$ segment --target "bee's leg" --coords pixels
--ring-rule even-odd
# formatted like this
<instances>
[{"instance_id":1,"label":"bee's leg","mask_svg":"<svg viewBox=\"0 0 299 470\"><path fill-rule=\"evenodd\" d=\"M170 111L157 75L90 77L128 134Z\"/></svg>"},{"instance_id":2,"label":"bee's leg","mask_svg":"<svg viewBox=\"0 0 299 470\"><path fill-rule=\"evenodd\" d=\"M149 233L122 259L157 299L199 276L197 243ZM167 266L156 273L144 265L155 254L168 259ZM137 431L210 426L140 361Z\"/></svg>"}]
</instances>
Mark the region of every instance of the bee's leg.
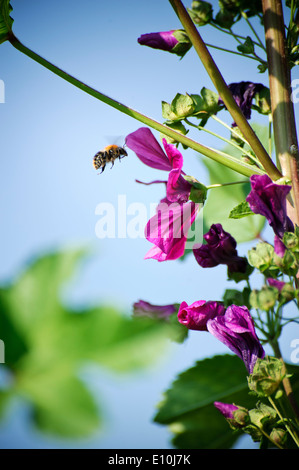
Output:
<instances>
[{"instance_id":1,"label":"bee's leg","mask_svg":"<svg viewBox=\"0 0 299 470\"><path fill-rule=\"evenodd\" d=\"M112 160L111 170L113 168L114 164L114 160Z\"/></svg>"},{"instance_id":2,"label":"bee's leg","mask_svg":"<svg viewBox=\"0 0 299 470\"><path fill-rule=\"evenodd\" d=\"M106 164L105 163L102 167L101 175L103 172L104 172Z\"/></svg>"}]
</instances>

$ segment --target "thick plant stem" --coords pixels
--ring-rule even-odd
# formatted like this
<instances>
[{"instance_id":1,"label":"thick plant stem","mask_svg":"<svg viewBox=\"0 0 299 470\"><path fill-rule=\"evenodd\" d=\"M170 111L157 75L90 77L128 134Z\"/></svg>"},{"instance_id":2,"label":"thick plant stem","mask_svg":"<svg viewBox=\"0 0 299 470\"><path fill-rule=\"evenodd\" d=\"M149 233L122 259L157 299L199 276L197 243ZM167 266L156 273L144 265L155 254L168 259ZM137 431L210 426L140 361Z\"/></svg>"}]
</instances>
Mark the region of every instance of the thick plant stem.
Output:
<instances>
[{"instance_id":1,"label":"thick plant stem","mask_svg":"<svg viewBox=\"0 0 299 470\"><path fill-rule=\"evenodd\" d=\"M243 135L246 139L267 173L273 180L278 180L282 175L272 161L262 144L244 116L240 108L236 102L226 83L214 61L207 48L198 31L184 6L180 0L169 0L191 41L205 68L224 103Z\"/></svg>"},{"instance_id":2,"label":"thick plant stem","mask_svg":"<svg viewBox=\"0 0 299 470\"><path fill-rule=\"evenodd\" d=\"M292 181L292 204L289 204L288 213L293 222L299 225L299 187L298 164L299 160L297 136L293 104L291 98L292 94L291 85L291 75L287 57L284 20L281 0L262 0L264 20L267 53L269 72L269 80L273 121L273 126L276 154L277 159L280 163L282 173Z\"/></svg>"},{"instance_id":3,"label":"thick plant stem","mask_svg":"<svg viewBox=\"0 0 299 470\"><path fill-rule=\"evenodd\" d=\"M255 168L231 156L219 151L203 145L170 128L139 112L107 96L82 82L51 63L28 48L17 39L12 32L9 36L10 43L17 49L54 73L78 88L99 100L116 109L171 138L191 148L199 153L220 163L245 176L250 177L253 173L264 174L264 171Z\"/></svg>"},{"instance_id":4,"label":"thick plant stem","mask_svg":"<svg viewBox=\"0 0 299 470\"><path fill-rule=\"evenodd\" d=\"M282 383L287 397L293 411L299 423L299 408L294 396L294 395L290 381L287 375L283 379ZM287 372L285 364L282 358L282 355L277 341L274 341L270 343L276 357L282 361L285 372Z\"/></svg>"}]
</instances>

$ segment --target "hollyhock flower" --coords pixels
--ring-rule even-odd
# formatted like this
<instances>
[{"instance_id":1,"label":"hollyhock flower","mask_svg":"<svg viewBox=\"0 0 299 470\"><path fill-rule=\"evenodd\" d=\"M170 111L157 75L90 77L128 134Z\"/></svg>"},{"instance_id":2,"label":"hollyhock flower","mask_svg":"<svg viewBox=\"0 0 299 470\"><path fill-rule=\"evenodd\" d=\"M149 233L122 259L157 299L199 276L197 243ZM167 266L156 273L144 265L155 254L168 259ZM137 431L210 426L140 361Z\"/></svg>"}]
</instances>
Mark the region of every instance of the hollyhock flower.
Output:
<instances>
[{"instance_id":1,"label":"hollyhock flower","mask_svg":"<svg viewBox=\"0 0 299 470\"><path fill-rule=\"evenodd\" d=\"M210 229L209 232L204 235L204 238L208 244L199 246L195 245L193 251L196 260L201 267L214 267L220 264L224 264L227 265L230 272L239 272L246 273L247 261L245 258L238 256L236 248L237 244L236 241L228 232L224 231L221 224L213 224Z\"/></svg>"},{"instance_id":2,"label":"hollyhock flower","mask_svg":"<svg viewBox=\"0 0 299 470\"><path fill-rule=\"evenodd\" d=\"M281 258L283 258L286 251L286 247L280 238L276 235L274 237L274 252Z\"/></svg>"},{"instance_id":3,"label":"hollyhock flower","mask_svg":"<svg viewBox=\"0 0 299 470\"><path fill-rule=\"evenodd\" d=\"M254 97L256 93L260 92L265 86L259 83L255 83L247 81L246 82L242 81L243 82L229 84L228 86L236 102L241 109L246 119L251 119L251 114L252 102ZM223 101L220 96L219 99L218 104L223 104ZM237 126L234 122L232 126Z\"/></svg>"},{"instance_id":4,"label":"hollyhock flower","mask_svg":"<svg viewBox=\"0 0 299 470\"><path fill-rule=\"evenodd\" d=\"M134 303L133 308L133 312L135 316L144 316L152 318L167 319L171 315L177 312L177 307L173 304L160 306L151 304L148 302L141 300L137 301L139 302Z\"/></svg>"},{"instance_id":5,"label":"hollyhock flower","mask_svg":"<svg viewBox=\"0 0 299 470\"><path fill-rule=\"evenodd\" d=\"M188 36L184 30L169 30L171 31L149 33L147 34L142 34L138 39L138 43L152 48L161 50L176 54L182 58L190 48L191 48L192 44Z\"/></svg>"},{"instance_id":6,"label":"hollyhock flower","mask_svg":"<svg viewBox=\"0 0 299 470\"><path fill-rule=\"evenodd\" d=\"M207 322L208 320L220 315L223 315L225 311L225 307L221 304L215 301L209 301L201 300L195 302L189 306L186 302L182 302L179 308L178 315L178 319L181 324L185 325L188 329L204 331L208 331L207 328Z\"/></svg>"},{"instance_id":7,"label":"hollyhock flower","mask_svg":"<svg viewBox=\"0 0 299 470\"><path fill-rule=\"evenodd\" d=\"M160 261L173 260L182 256L184 252L189 230L196 217L197 213L199 209L199 205L192 202L183 204L177 203L172 203L165 197L156 208L156 213L148 222L145 229L145 235L148 241L156 245L149 250L144 259L152 258Z\"/></svg>"},{"instance_id":8,"label":"hollyhock flower","mask_svg":"<svg viewBox=\"0 0 299 470\"><path fill-rule=\"evenodd\" d=\"M224 403L216 401L215 400L214 405L222 414L227 420L232 428L240 428L246 425L249 419L249 417L248 410L243 407L240 407L233 404Z\"/></svg>"},{"instance_id":9,"label":"hollyhock flower","mask_svg":"<svg viewBox=\"0 0 299 470\"><path fill-rule=\"evenodd\" d=\"M276 288L281 292L286 283L284 281L280 281L272 278L267 278L267 281L270 286Z\"/></svg>"},{"instance_id":10,"label":"hollyhock flower","mask_svg":"<svg viewBox=\"0 0 299 470\"><path fill-rule=\"evenodd\" d=\"M255 365L257 358L264 358L265 353L259 340L256 334L253 320L247 308L248 307L232 305L227 308L224 315L218 316L213 319L208 320L207 325L207 330L223 343L237 355L242 359L249 373L251 374Z\"/></svg>"},{"instance_id":11,"label":"hollyhock flower","mask_svg":"<svg viewBox=\"0 0 299 470\"><path fill-rule=\"evenodd\" d=\"M265 216L268 222L277 236L282 239L285 232L294 232L294 227L292 222L287 215L286 210L286 198L291 189L291 186L274 184L268 175L253 175L250 177L251 185L251 191L246 199L252 211L257 214Z\"/></svg>"},{"instance_id":12,"label":"hollyhock flower","mask_svg":"<svg viewBox=\"0 0 299 470\"><path fill-rule=\"evenodd\" d=\"M184 171L182 171L183 163L183 156L175 146L167 143L166 139L162 140L166 155L160 145L152 133L150 129L143 127L130 134L126 138L126 145L135 152L137 156L143 163L152 168L168 171L169 173L167 184L167 199L171 202L176 202L183 203L188 201L192 185L183 178Z\"/></svg>"}]
</instances>

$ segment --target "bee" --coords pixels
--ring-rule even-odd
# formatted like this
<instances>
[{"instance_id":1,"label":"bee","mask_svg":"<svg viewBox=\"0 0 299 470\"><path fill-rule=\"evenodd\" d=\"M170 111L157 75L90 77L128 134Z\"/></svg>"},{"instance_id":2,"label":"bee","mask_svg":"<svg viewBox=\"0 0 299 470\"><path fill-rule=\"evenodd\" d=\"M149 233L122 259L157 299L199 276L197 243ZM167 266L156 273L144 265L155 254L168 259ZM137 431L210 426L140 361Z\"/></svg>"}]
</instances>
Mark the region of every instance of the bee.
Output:
<instances>
[{"instance_id":1,"label":"bee","mask_svg":"<svg viewBox=\"0 0 299 470\"><path fill-rule=\"evenodd\" d=\"M107 163L111 162L112 164L111 168L112 168L116 159L119 158L119 160L124 157L128 155L125 149L116 145L108 145L102 150L96 153L94 157L93 158L93 165L96 170L100 168L102 168L101 174L104 171Z\"/></svg>"}]
</instances>

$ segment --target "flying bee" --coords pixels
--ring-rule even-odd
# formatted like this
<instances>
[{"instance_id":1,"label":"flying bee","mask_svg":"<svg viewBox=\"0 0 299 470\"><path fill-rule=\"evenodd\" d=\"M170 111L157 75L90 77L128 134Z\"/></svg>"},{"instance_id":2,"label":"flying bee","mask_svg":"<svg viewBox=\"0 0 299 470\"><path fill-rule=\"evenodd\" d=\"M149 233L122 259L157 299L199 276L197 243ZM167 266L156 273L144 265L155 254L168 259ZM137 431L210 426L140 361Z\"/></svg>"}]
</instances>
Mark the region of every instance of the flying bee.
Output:
<instances>
[{"instance_id":1,"label":"flying bee","mask_svg":"<svg viewBox=\"0 0 299 470\"><path fill-rule=\"evenodd\" d=\"M102 168L101 174L103 172L105 168L107 163L111 162L112 163L111 168L112 168L116 159L119 158L119 160L124 157L128 155L125 149L116 145L108 145L102 150L96 153L93 159L93 165L96 170L100 168Z\"/></svg>"}]
</instances>

